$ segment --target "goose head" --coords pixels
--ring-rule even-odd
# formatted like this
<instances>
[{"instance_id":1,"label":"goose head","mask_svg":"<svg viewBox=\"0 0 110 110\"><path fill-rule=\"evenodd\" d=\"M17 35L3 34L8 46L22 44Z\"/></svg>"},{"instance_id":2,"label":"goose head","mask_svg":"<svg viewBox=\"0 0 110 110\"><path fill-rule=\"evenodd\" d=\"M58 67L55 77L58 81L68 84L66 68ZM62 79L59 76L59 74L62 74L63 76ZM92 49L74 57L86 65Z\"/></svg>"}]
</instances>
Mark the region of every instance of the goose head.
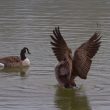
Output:
<instances>
[{"instance_id":1,"label":"goose head","mask_svg":"<svg viewBox=\"0 0 110 110\"><path fill-rule=\"evenodd\" d=\"M32 54L28 51L30 50L26 47L25 47L21 50L20 55L22 61L26 59L26 55L25 57L26 51L28 54Z\"/></svg>"},{"instance_id":2,"label":"goose head","mask_svg":"<svg viewBox=\"0 0 110 110\"><path fill-rule=\"evenodd\" d=\"M26 47L24 47L21 51L20 55L21 61L23 66L30 66L30 61L25 55L26 53L31 54L29 51L30 50Z\"/></svg>"}]
</instances>

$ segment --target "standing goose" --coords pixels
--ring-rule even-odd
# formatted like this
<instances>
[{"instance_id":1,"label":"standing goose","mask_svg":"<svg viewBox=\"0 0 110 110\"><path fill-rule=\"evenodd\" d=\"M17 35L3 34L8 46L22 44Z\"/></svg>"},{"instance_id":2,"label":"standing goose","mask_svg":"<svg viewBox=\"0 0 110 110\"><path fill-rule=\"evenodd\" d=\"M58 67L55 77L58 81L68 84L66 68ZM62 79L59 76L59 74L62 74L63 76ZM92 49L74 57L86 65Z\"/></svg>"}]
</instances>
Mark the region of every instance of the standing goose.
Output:
<instances>
[{"instance_id":1,"label":"standing goose","mask_svg":"<svg viewBox=\"0 0 110 110\"><path fill-rule=\"evenodd\" d=\"M58 63L56 67L55 68L55 72L56 78L60 86L67 88L72 88L70 87L76 86L74 79L78 76L83 79L86 79L87 77L88 72L89 72L92 61L92 59L95 55L99 49L101 42L100 40L101 38L99 33L95 32L91 38L80 46L79 49L78 47L74 53L74 55L72 58L72 53L71 49L67 46L67 44L64 39L60 32L59 27L56 27L53 31L53 35L50 35L52 42L50 42L52 46L52 49L58 61Z\"/></svg>"},{"instance_id":2,"label":"standing goose","mask_svg":"<svg viewBox=\"0 0 110 110\"><path fill-rule=\"evenodd\" d=\"M29 66L30 64L30 63L29 59L25 56L26 52L29 54L30 54L29 49L26 47L25 47L21 50L20 55L21 56L11 56L0 58L0 66L1 68L10 67L18 67Z\"/></svg>"}]
</instances>

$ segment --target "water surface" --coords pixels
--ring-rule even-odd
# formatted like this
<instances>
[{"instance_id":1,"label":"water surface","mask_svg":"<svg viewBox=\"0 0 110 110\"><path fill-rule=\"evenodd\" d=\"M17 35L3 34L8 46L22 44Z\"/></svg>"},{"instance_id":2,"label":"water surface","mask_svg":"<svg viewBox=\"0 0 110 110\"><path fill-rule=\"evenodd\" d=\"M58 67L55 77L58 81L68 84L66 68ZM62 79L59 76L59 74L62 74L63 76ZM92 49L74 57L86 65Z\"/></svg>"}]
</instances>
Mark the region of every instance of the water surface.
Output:
<instances>
[{"instance_id":1,"label":"water surface","mask_svg":"<svg viewBox=\"0 0 110 110\"><path fill-rule=\"evenodd\" d=\"M110 110L110 75L109 71L110 59L110 35L110 0L82 0L58 0L60 1L52 0L1 0L0 5L0 56L19 55L20 51L24 46L29 48L32 54L28 56L31 62L31 67L24 70L11 70L9 69L0 71L0 110L62 110ZM102 45L98 53L93 60L93 63L86 82L78 78L77 77L76 82L79 88L66 90L58 87L57 82L54 75L54 67L57 62L52 52L50 44L50 39L49 35L53 33L52 32L55 26L60 26L62 34L73 51L85 41L91 37L95 31L100 31L102 36Z\"/></svg>"}]
</instances>

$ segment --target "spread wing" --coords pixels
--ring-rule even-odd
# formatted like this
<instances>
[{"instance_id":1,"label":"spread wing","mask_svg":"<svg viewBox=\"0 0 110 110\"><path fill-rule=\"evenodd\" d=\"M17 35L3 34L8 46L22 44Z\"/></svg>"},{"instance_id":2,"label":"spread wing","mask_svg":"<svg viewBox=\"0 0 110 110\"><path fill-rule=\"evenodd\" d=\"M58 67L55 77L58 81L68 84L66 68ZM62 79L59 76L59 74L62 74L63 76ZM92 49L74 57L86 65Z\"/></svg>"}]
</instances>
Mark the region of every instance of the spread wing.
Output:
<instances>
[{"instance_id":1,"label":"spread wing","mask_svg":"<svg viewBox=\"0 0 110 110\"><path fill-rule=\"evenodd\" d=\"M53 51L56 57L59 62L63 60L64 60L65 56L65 54L70 52L70 50L67 45L60 32L59 27L56 27L53 31L53 35L50 36L52 40L52 42L50 42L53 47L52 48Z\"/></svg>"},{"instance_id":2,"label":"spread wing","mask_svg":"<svg viewBox=\"0 0 110 110\"><path fill-rule=\"evenodd\" d=\"M76 76L78 76L83 79L86 79L87 78L87 74L90 69L90 68L92 61L91 59L94 57L97 52L99 48L101 43L100 38L101 38L99 33L95 32L93 36L86 42L84 43L75 51L73 59L73 73L72 73L73 75L75 71Z\"/></svg>"}]
</instances>

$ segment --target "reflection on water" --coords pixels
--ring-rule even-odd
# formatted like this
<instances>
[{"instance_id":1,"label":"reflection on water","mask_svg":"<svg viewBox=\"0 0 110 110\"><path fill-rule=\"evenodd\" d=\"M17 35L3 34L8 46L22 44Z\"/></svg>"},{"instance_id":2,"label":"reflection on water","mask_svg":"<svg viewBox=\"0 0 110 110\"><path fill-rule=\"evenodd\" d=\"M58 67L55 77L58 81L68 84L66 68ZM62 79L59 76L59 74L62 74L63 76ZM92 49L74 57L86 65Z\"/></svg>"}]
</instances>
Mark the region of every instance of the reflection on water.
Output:
<instances>
[{"instance_id":1,"label":"reflection on water","mask_svg":"<svg viewBox=\"0 0 110 110\"><path fill-rule=\"evenodd\" d=\"M21 76L21 77L25 77L27 75L29 68L30 67L20 67L16 68L5 68L0 70L0 73L6 74L4 73L8 74L15 75L15 74Z\"/></svg>"},{"instance_id":2,"label":"reflection on water","mask_svg":"<svg viewBox=\"0 0 110 110\"><path fill-rule=\"evenodd\" d=\"M85 96L87 95L80 93L84 91L79 90L82 88L78 89L71 89L57 88L55 98L55 103L58 109L59 107L60 109L61 110L91 110L89 104L88 103L87 96Z\"/></svg>"}]
</instances>

